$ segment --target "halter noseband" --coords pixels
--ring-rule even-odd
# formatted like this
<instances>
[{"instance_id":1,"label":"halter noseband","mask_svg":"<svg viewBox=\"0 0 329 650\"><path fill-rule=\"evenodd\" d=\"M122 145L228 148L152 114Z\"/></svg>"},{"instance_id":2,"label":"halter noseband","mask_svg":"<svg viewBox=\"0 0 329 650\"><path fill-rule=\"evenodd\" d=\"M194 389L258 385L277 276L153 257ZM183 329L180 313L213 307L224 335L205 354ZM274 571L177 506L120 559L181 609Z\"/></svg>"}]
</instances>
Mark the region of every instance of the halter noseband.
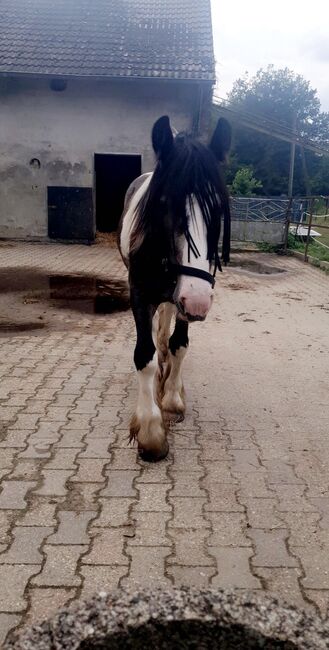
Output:
<instances>
[{"instance_id":1,"label":"halter noseband","mask_svg":"<svg viewBox=\"0 0 329 650\"><path fill-rule=\"evenodd\" d=\"M203 270L193 267L189 267L182 265L176 264L178 265L174 265L174 269L177 271L178 275L185 275L199 278L208 282L211 284L212 288L214 288L215 282L215 274L213 275Z\"/></svg>"},{"instance_id":2,"label":"halter noseband","mask_svg":"<svg viewBox=\"0 0 329 650\"><path fill-rule=\"evenodd\" d=\"M164 258L161 263L167 272L170 269L177 272L177 275L185 275L193 277L197 277L210 283L213 289L215 284L216 267L215 265L214 273L212 274L200 269L193 267L184 266L184 265L170 263L168 259ZM218 259L217 268L222 271L221 265Z\"/></svg>"}]
</instances>

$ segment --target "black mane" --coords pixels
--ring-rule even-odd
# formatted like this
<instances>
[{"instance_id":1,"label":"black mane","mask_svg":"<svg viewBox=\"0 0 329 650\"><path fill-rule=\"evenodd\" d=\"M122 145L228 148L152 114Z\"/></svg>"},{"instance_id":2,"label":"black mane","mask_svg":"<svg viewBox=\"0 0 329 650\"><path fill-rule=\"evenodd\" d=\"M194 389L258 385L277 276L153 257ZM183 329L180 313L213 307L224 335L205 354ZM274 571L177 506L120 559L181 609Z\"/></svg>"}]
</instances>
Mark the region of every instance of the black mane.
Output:
<instances>
[{"instance_id":1,"label":"black mane","mask_svg":"<svg viewBox=\"0 0 329 650\"><path fill-rule=\"evenodd\" d=\"M229 261L229 202L226 187L221 175L217 161L211 150L185 133L181 133L175 139L173 147L164 161L158 161L148 189L138 206L135 225L132 237L132 253L144 245L154 243L169 259L175 255L175 235L185 233L190 249L197 258L198 251L189 233L189 226L186 205L189 200L192 207L192 196L198 201L207 229L208 261L219 267L218 247L221 225L221 215L224 214L223 261Z\"/></svg>"}]
</instances>

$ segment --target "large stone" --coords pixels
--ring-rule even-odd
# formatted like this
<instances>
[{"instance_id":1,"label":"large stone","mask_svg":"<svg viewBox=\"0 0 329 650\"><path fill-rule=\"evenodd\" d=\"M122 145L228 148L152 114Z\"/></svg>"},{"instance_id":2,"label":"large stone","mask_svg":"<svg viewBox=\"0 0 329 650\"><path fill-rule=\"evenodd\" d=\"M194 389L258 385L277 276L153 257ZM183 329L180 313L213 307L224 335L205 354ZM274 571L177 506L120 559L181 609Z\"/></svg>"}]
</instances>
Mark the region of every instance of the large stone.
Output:
<instances>
[{"instance_id":1,"label":"large stone","mask_svg":"<svg viewBox=\"0 0 329 650\"><path fill-rule=\"evenodd\" d=\"M166 650L180 648L235 650L275 649L322 650L329 647L329 624L321 622L320 618L305 613L293 607L279 605L277 600L268 597L213 590L183 589L144 591L116 591L110 594L101 592L88 601L78 603L62 610L52 619L25 631L21 637L6 644L4 650L97 650L108 648L112 650L127 649L141 650L149 647Z\"/></svg>"}]
</instances>

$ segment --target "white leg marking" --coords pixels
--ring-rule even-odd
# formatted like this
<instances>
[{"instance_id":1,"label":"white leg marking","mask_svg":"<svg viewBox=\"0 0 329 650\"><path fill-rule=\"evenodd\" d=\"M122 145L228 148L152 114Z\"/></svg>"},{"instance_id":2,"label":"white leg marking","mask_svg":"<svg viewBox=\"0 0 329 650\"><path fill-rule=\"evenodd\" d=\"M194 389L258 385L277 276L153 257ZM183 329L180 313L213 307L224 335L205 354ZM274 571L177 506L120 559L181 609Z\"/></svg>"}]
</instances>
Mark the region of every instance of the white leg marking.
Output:
<instances>
[{"instance_id":1,"label":"white leg marking","mask_svg":"<svg viewBox=\"0 0 329 650\"><path fill-rule=\"evenodd\" d=\"M132 422L132 436L136 436L138 441L138 445L140 449L151 454L155 459L160 458L165 456L168 450L168 445L161 411L156 402L155 393L155 384L158 365L156 352L153 359L143 370L137 372L139 388L136 414Z\"/></svg>"},{"instance_id":2,"label":"white leg marking","mask_svg":"<svg viewBox=\"0 0 329 650\"><path fill-rule=\"evenodd\" d=\"M181 373L182 364L187 351L187 347L179 347L174 356L169 349L167 360L167 378L164 385L164 394L162 400L162 410L170 413L174 413L179 415L183 415L185 411L184 391Z\"/></svg>"},{"instance_id":3,"label":"white leg marking","mask_svg":"<svg viewBox=\"0 0 329 650\"><path fill-rule=\"evenodd\" d=\"M164 303L159 306L158 310L159 316L159 322L157 338L157 344L158 356L159 364L161 365L165 362L168 352L168 344L171 331L171 325L173 316L177 313L177 308L173 304L169 303Z\"/></svg>"}]
</instances>

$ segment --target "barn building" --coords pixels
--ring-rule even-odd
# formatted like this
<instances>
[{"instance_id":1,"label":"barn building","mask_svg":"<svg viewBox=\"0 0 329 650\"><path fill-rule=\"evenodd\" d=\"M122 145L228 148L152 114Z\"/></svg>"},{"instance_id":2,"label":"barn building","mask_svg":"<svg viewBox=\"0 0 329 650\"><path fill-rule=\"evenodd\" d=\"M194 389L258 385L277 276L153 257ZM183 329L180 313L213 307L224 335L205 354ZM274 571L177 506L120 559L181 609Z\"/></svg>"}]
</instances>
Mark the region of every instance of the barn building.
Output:
<instances>
[{"instance_id":1,"label":"barn building","mask_svg":"<svg viewBox=\"0 0 329 650\"><path fill-rule=\"evenodd\" d=\"M0 0L1 21L0 60L0 238L47 240L93 241L96 230L108 232L115 230L121 212L125 190L134 177L153 168L154 158L150 142L150 130L154 121L162 114L169 114L174 128L203 132L206 126L215 74L214 67L210 0L32 0Z\"/></svg>"}]
</instances>

